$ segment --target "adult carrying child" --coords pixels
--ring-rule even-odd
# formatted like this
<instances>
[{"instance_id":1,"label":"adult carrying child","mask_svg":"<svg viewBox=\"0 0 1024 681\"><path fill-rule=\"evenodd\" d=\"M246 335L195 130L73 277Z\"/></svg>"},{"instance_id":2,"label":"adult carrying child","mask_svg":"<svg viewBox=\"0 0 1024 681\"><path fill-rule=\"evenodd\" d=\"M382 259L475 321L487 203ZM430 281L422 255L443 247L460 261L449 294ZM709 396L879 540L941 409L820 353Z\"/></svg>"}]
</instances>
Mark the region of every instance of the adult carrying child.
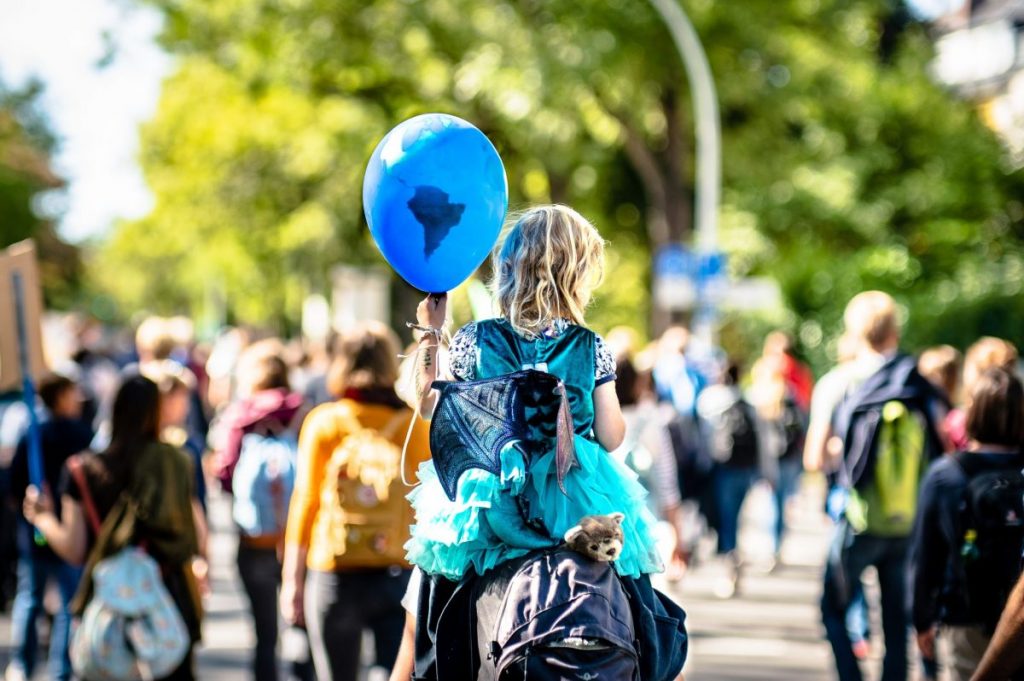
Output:
<instances>
[{"instance_id":1,"label":"adult carrying child","mask_svg":"<svg viewBox=\"0 0 1024 681\"><path fill-rule=\"evenodd\" d=\"M633 603L642 602L668 619L668 606L675 615L662 670L642 678L668 678L676 674L684 656L685 640L681 611L657 598L646 576L663 569L654 542L655 519L647 508L646 492L633 472L608 453L623 443L624 423L615 392L614 360L600 337L584 326L584 310L602 277L604 243L596 229L578 213L564 206L541 206L521 215L494 258L495 290L499 317L470 324L455 333L448 358L455 383L435 384L440 331L445 319L445 299L431 296L420 305L417 322L424 331L419 350L419 384L441 389L423 391L421 414L434 417L431 436L433 460L419 467L419 486L409 495L417 516L407 548L409 560L429 576L419 593L417 635L422 642L431 637L436 650L422 654L415 678L453 678L430 661L444 658L444 624L434 617L450 599L452 587L528 554L553 550L584 515L622 513L623 546L612 564L619 580L644 592ZM488 442L478 464L452 463L452 448L436 449L435 443L456 441L470 430ZM519 390L528 406L517 412L504 397ZM545 404L533 405L537 393L552 398ZM641 647L653 643L653 634L640 642ZM647 621L641 613L633 613L636 621ZM639 655L650 665L652 657Z\"/></svg>"}]
</instances>

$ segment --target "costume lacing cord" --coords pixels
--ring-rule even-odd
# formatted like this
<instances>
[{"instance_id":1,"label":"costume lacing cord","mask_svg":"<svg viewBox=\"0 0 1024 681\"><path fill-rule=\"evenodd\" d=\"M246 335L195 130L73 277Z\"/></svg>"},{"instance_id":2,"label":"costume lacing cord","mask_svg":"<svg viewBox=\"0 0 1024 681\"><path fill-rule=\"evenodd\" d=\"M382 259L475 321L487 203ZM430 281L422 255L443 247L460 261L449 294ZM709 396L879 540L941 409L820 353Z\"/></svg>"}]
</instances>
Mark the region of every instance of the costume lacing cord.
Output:
<instances>
[{"instance_id":1,"label":"costume lacing cord","mask_svg":"<svg viewBox=\"0 0 1024 681\"><path fill-rule=\"evenodd\" d=\"M419 364L420 355L424 348L436 348L439 353L442 343L450 344L451 339L445 326L440 328L420 325L413 322L406 322L407 328L422 332L421 341L424 336L432 336L435 344L429 345L417 344L416 350L412 355L398 354L399 359L413 358L412 367L404 392L408 394L409 388L413 388L416 399L415 404L414 415L409 424L403 445L400 466L401 480L406 487L415 487L419 483L411 482L406 477L406 462L407 450L416 422L421 418L422 386L415 385Z\"/></svg>"}]
</instances>

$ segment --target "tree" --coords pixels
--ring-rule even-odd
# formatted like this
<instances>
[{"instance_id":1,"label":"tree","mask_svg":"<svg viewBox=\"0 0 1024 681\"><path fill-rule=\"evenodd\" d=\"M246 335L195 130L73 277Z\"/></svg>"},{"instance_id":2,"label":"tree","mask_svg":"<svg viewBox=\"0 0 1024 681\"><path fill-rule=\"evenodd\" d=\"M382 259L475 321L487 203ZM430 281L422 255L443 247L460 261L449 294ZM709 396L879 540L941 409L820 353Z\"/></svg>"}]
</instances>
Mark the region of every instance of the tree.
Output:
<instances>
[{"instance_id":1,"label":"tree","mask_svg":"<svg viewBox=\"0 0 1024 681\"><path fill-rule=\"evenodd\" d=\"M38 248L42 281L47 305L65 308L75 301L81 282L81 264L78 249L62 241L56 231L52 216L45 213L38 208L46 195L53 196L65 183L51 168L51 156L55 141L37 104L42 88L38 83L32 83L20 90L8 90L0 82L0 217L0 249L27 238L34 238Z\"/></svg>"},{"instance_id":2,"label":"tree","mask_svg":"<svg viewBox=\"0 0 1024 681\"><path fill-rule=\"evenodd\" d=\"M143 164L158 201L151 217L120 227L104 256L122 300L196 306L214 289L226 292L237 315L259 322L295 316L302 291L323 287L330 263L376 261L361 218L359 190L363 166L377 140L396 122L421 111L444 110L473 120L495 141L509 172L514 205L551 200L569 202L591 216L612 242L611 281L594 312L597 325L647 325L649 262L653 250L691 235L692 117L683 71L663 25L648 5L624 0L579 4L564 0L433 0L428 3L387 1L151 0L169 17L163 43L182 58L180 72L166 83L159 114L143 133ZM725 147L722 237L735 276L767 272L781 281L790 312L781 321L797 333L818 363L823 363L845 299L866 285L891 289L912 313L913 343L963 339L980 331L1009 331L1007 315L985 313L1022 304L998 291L998 281L1019 281L1022 212L1016 200L1022 174L1004 167L1001 147L971 109L932 83L926 72L932 50L924 27L909 22L902 6L889 0L752 0L742 3L689 0L684 3L706 45L720 93ZM966 308L978 310L974 329L957 323Z\"/></svg>"}]
</instances>

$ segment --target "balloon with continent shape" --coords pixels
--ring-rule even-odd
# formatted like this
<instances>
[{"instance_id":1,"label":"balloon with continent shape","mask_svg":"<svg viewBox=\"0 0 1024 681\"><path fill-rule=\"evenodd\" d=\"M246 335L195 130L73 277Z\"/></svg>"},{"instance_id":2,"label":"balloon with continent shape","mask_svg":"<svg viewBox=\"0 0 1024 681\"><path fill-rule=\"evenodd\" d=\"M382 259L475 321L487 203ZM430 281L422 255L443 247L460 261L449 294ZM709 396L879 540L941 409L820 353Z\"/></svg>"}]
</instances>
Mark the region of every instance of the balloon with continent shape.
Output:
<instances>
[{"instance_id":1,"label":"balloon with continent shape","mask_svg":"<svg viewBox=\"0 0 1024 681\"><path fill-rule=\"evenodd\" d=\"M429 259L453 227L459 223L465 210L465 204L451 203L447 193L433 186L418 186L413 197L408 201L408 205L413 214L424 230L424 256Z\"/></svg>"},{"instance_id":2,"label":"balloon with continent shape","mask_svg":"<svg viewBox=\"0 0 1024 681\"><path fill-rule=\"evenodd\" d=\"M385 258L398 274L415 287L427 292L438 293L453 289L470 276L485 259L497 240L508 205L507 182L504 169L496 150L484 134L465 120L445 114L425 114L405 121L388 133L373 152L367 167L363 185L364 211L372 236Z\"/></svg>"}]
</instances>

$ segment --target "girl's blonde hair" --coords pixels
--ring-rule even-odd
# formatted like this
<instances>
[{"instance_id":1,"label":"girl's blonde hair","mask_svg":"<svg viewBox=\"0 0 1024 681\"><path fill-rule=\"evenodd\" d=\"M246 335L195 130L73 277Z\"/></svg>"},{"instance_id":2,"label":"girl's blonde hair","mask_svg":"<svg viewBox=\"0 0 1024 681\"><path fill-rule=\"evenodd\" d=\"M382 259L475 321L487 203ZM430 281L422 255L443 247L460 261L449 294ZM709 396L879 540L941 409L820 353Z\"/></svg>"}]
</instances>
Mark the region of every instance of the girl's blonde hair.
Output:
<instances>
[{"instance_id":1,"label":"girl's blonde hair","mask_svg":"<svg viewBox=\"0 0 1024 681\"><path fill-rule=\"evenodd\" d=\"M500 249L496 251L493 264L494 274L492 286L496 296L498 313L509 321L516 330L530 336L539 335L557 318L564 318L581 326L584 321L584 312L591 299L593 290L600 284L604 274L604 242L596 228L576 211L564 205L549 205L534 208L522 213L507 234Z\"/></svg>"}]
</instances>

